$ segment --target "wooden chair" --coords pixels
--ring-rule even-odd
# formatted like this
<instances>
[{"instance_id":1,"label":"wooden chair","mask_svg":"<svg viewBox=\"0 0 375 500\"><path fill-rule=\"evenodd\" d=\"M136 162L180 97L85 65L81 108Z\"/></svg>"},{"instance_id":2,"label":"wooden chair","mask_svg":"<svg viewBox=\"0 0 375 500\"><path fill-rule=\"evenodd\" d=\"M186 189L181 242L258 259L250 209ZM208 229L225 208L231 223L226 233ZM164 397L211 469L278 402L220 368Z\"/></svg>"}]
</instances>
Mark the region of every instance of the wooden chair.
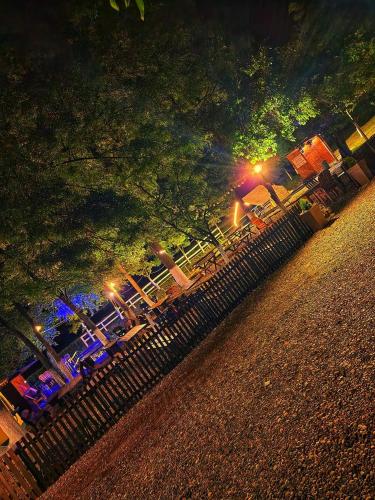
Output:
<instances>
[{"instance_id":1,"label":"wooden chair","mask_svg":"<svg viewBox=\"0 0 375 500\"><path fill-rule=\"evenodd\" d=\"M314 203L326 205L326 206L330 205L333 201L333 200L326 191L322 188L318 187L309 195L309 199Z\"/></svg>"},{"instance_id":2,"label":"wooden chair","mask_svg":"<svg viewBox=\"0 0 375 500\"><path fill-rule=\"evenodd\" d=\"M330 199L333 201L337 200L343 193L343 191L339 184L332 175L329 170L324 170L318 174L319 187L325 191Z\"/></svg>"}]
</instances>

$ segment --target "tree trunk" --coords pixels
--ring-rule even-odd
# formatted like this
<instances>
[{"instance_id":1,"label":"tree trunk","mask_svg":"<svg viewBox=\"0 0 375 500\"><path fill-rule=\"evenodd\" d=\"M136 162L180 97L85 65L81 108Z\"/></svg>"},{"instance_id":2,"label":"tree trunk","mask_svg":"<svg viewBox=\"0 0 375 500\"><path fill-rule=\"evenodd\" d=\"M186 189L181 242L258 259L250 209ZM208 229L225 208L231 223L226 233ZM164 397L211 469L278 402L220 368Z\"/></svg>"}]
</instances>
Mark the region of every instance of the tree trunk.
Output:
<instances>
[{"instance_id":1,"label":"tree trunk","mask_svg":"<svg viewBox=\"0 0 375 500\"><path fill-rule=\"evenodd\" d=\"M280 210L286 214L287 214L287 210L285 206L282 202L278 196L271 183L265 182L264 185L268 191L272 200L273 200L280 209Z\"/></svg>"},{"instance_id":2,"label":"tree trunk","mask_svg":"<svg viewBox=\"0 0 375 500\"><path fill-rule=\"evenodd\" d=\"M140 324L139 320L137 316L133 310L131 309L123 298L118 292L114 286L108 286L109 291L113 294L113 302L117 302L121 307L126 317L132 321L134 321L136 325Z\"/></svg>"},{"instance_id":3,"label":"tree trunk","mask_svg":"<svg viewBox=\"0 0 375 500\"><path fill-rule=\"evenodd\" d=\"M177 283L179 285L184 289L188 289L192 284L192 283L185 274L158 242L152 242L150 246L154 254L159 258L163 265L167 268L169 272Z\"/></svg>"},{"instance_id":4,"label":"tree trunk","mask_svg":"<svg viewBox=\"0 0 375 500\"><path fill-rule=\"evenodd\" d=\"M143 290L134 279L119 262L118 266L119 270L124 274L126 278L133 287L139 294L141 297L146 303L148 305L152 308L155 304L151 299Z\"/></svg>"},{"instance_id":5,"label":"tree trunk","mask_svg":"<svg viewBox=\"0 0 375 500\"><path fill-rule=\"evenodd\" d=\"M74 305L68 296L64 293L59 296L60 300L72 310L80 320L87 328L89 330L94 334L103 345L106 345L108 342L108 340L104 334L91 319L91 318L84 313L81 309Z\"/></svg>"},{"instance_id":6,"label":"tree trunk","mask_svg":"<svg viewBox=\"0 0 375 500\"><path fill-rule=\"evenodd\" d=\"M15 304L15 306L18 311L22 316L30 325L32 329L35 336L38 340L44 347L48 353L55 364L57 369L61 372L63 376L67 378L70 382L73 378L73 377L69 369L65 365L61 359L60 355L56 351L48 341L43 337L33 319L28 312L25 307L20 304Z\"/></svg>"},{"instance_id":7,"label":"tree trunk","mask_svg":"<svg viewBox=\"0 0 375 500\"><path fill-rule=\"evenodd\" d=\"M32 353L45 369L52 372L54 377L59 384L64 385L64 379L56 371L53 366L48 359L30 339L22 332L16 328L10 325L4 318L0 317L0 325L4 327L10 334L18 338Z\"/></svg>"},{"instance_id":8,"label":"tree trunk","mask_svg":"<svg viewBox=\"0 0 375 500\"><path fill-rule=\"evenodd\" d=\"M213 234L211 234L211 238L212 242L216 248L217 248L225 263L225 264L229 263L229 259L227 255L223 246L222 245Z\"/></svg>"},{"instance_id":9,"label":"tree trunk","mask_svg":"<svg viewBox=\"0 0 375 500\"><path fill-rule=\"evenodd\" d=\"M369 139L367 135L366 135L364 131L360 126L355 120L349 111L346 108L345 112L348 116L350 120L351 120L360 136L364 139L365 143L374 154L375 154L375 150L374 148L369 141Z\"/></svg>"}]
</instances>

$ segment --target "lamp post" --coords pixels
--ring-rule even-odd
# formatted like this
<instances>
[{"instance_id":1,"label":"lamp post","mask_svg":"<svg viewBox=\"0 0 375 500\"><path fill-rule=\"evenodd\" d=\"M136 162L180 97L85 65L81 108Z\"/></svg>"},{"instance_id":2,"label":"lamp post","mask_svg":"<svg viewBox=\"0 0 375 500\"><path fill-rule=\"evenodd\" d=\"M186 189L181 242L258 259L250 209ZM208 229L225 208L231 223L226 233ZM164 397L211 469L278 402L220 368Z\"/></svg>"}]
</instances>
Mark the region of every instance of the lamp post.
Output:
<instances>
[{"instance_id":1,"label":"lamp post","mask_svg":"<svg viewBox=\"0 0 375 500\"><path fill-rule=\"evenodd\" d=\"M185 289L191 288L192 283L189 279L185 274L169 255L162 247L159 242L155 241L150 244L153 253L158 257L161 262L167 269L174 279L179 286Z\"/></svg>"},{"instance_id":2,"label":"lamp post","mask_svg":"<svg viewBox=\"0 0 375 500\"><path fill-rule=\"evenodd\" d=\"M262 183L269 193L271 198L276 204L280 209L280 210L286 214L287 213L287 209L278 196L271 183L266 181L263 174L263 169L262 165L258 164L253 167L253 173L257 175L261 178Z\"/></svg>"},{"instance_id":3,"label":"lamp post","mask_svg":"<svg viewBox=\"0 0 375 500\"><path fill-rule=\"evenodd\" d=\"M125 319L119 307L114 299L115 294L113 291L109 291L111 292L108 292L108 298L114 308L121 320Z\"/></svg>"},{"instance_id":4,"label":"lamp post","mask_svg":"<svg viewBox=\"0 0 375 500\"><path fill-rule=\"evenodd\" d=\"M116 298L118 303L120 304L124 311L126 315L130 320L135 322L135 324L139 325L139 320L134 312L119 293L115 287L115 283L111 282L107 284L107 288L108 286L109 291L113 293L113 298Z\"/></svg>"},{"instance_id":5,"label":"lamp post","mask_svg":"<svg viewBox=\"0 0 375 500\"><path fill-rule=\"evenodd\" d=\"M134 279L127 271L123 265L118 263L118 267L120 271L124 274L126 278L133 287L139 294L146 304L151 307L155 306L155 304L151 299L143 290Z\"/></svg>"}]
</instances>

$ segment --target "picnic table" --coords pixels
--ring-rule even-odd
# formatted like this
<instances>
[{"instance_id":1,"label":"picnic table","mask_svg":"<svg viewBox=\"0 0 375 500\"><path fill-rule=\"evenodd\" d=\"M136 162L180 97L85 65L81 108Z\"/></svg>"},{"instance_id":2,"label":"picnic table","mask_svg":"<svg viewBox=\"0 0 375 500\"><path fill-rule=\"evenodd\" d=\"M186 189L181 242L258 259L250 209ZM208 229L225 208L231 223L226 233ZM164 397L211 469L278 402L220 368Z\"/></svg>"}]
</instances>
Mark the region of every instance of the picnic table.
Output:
<instances>
[{"instance_id":1,"label":"picnic table","mask_svg":"<svg viewBox=\"0 0 375 500\"><path fill-rule=\"evenodd\" d=\"M168 297L169 296L165 295L150 307L152 310L157 309L158 309L167 301Z\"/></svg>"},{"instance_id":2,"label":"picnic table","mask_svg":"<svg viewBox=\"0 0 375 500\"><path fill-rule=\"evenodd\" d=\"M133 337L147 326L147 324L145 323L143 324L137 325L132 328L123 336L122 336L120 340L123 341L128 341L133 338Z\"/></svg>"},{"instance_id":3,"label":"picnic table","mask_svg":"<svg viewBox=\"0 0 375 500\"><path fill-rule=\"evenodd\" d=\"M122 348L126 342L130 341L131 339L146 327L148 327L146 323L137 325L132 328L123 336L118 339L113 340L107 343L104 348L107 353L111 357L118 353L122 353Z\"/></svg>"},{"instance_id":4,"label":"picnic table","mask_svg":"<svg viewBox=\"0 0 375 500\"><path fill-rule=\"evenodd\" d=\"M204 274L209 273L207 274L212 274L217 271L218 271L221 266L220 264L219 266L219 261L221 257L221 255L217 255L214 250L212 250L206 254L199 259L195 264L196 269L197 268ZM210 268L212 268L213 266L214 270Z\"/></svg>"}]
</instances>

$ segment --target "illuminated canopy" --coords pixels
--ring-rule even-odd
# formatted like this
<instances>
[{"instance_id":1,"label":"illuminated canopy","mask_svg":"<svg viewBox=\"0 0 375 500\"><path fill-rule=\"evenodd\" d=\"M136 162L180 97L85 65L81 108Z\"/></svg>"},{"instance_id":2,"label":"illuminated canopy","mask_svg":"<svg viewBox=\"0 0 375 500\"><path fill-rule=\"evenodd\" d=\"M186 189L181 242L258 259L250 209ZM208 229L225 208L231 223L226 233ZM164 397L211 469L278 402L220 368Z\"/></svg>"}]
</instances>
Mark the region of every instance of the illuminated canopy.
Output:
<instances>
[{"instance_id":1,"label":"illuminated canopy","mask_svg":"<svg viewBox=\"0 0 375 500\"><path fill-rule=\"evenodd\" d=\"M242 198L244 202L250 205L262 205L271 199L270 194L266 187L262 185L258 185L252 190L248 193ZM289 192L284 186L272 184L272 186L280 199L281 200L285 199L288 196Z\"/></svg>"}]
</instances>

